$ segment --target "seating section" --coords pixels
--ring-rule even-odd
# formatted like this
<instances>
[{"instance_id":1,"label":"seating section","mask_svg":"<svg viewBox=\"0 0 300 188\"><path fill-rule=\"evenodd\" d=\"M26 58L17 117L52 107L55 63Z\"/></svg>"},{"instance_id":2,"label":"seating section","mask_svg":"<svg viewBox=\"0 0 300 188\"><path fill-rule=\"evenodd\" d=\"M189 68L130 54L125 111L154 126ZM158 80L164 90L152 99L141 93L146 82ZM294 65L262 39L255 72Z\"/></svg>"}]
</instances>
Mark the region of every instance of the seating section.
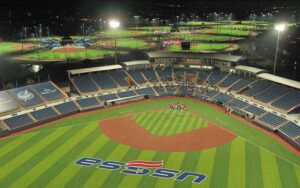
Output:
<instances>
[{"instance_id":1,"label":"seating section","mask_svg":"<svg viewBox=\"0 0 300 188\"><path fill-rule=\"evenodd\" d=\"M218 71L214 71L211 75L208 80L208 83L206 84L213 85L217 84L227 76L227 73L225 72Z\"/></svg>"},{"instance_id":2,"label":"seating section","mask_svg":"<svg viewBox=\"0 0 300 188\"><path fill-rule=\"evenodd\" d=\"M27 125L34 123L34 121L31 117L26 114L22 114L24 115L15 116L4 120L4 122L10 127L8 128L14 129Z\"/></svg>"},{"instance_id":3,"label":"seating section","mask_svg":"<svg viewBox=\"0 0 300 188\"><path fill-rule=\"evenodd\" d=\"M167 91L167 93L174 94L177 90L177 86L169 85L165 86L165 87Z\"/></svg>"},{"instance_id":4,"label":"seating section","mask_svg":"<svg viewBox=\"0 0 300 188\"><path fill-rule=\"evenodd\" d=\"M155 95L155 94L152 88L141 88L143 89L139 89L135 90L137 94L142 95L147 95L151 96Z\"/></svg>"},{"instance_id":5,"label":"seating section","mask_svg":"<svg viewBox=\"0 0 300 188\"><path fill-rule=\"evenodd\" d=\"M242 89L251 83L256 79L252 78L240 78L240 80L231 87L231 90L234 91L238 91Z\"/></svg>"},{"instance_id":6,"label":"seating section","mask_svg":"<svg viewBox=\"0 0 300 188\"><path fill-rule=\"evenodd\" d=\"M42 109L35 111L31 112L31 114L37 121L41 121L52 118L56 116L58 116L58 114L55 110L50 107Z\"/></svg>"},{"instance_id":7,"label":"seating section","mask_svg":"<svg viewBox=\"0 0 300 188\"><path fill-rule=\"evenodd\" d=\"M140 71L136 70L131 70L126 72L128 72L128 73L138 84L142 84L146 82L146 81Z\"/></svg>"},{"instance_id":8,"label":"seating section","mask_svg":"<svg viewBox=\"0 0 300 188\"><path fill-rule=\"evenodd\" d=\"M99 72L101 73L91 74L92 79L96 82L99 87L104 90L109 89L113 89L118 87L117 85L112 79L109 75L108 73L103 73Z\"/></svg>"},{"instance_id":9,"label":"seating section","mask_svg":"<svg viewBox=\"0 0 300 188\"><path fill-rule=\"evenodd\" d=\"M80 76L77 76L72 78L73 82L77 87L79 90L79 92L84 93L97 92L98 90L98 88L95 83L94 83L89 75L84 75Z\"/></svg>"},{"instance_id":10,"label":"seating section","mask_svg":"<svg viewBox=\"0 0 300 188\"><path fill-rule=\"evenodd\" d=\"M271 105L275 107L279 108L283 110L288 110L295 106L300 104L300 91L296 91L294 90L292 91L291 91L285 95L274 101Z\"/></svg>"},{"instance_id":11,"label":"seating section","mask_svg":"<svg viewBox=\"0 0 300 188\"><path fill-rule=\"evenodd\" d=\"M18 109L18 105L16 101L6 92L4 91L0 91L0 114L3 113L5 113L13 111Z\"/></svg>"},{"instance_id":12,"label":"seating section","mask_svg":"<svg viewBox=\"0 0 300 188\"><path fill-rule=\"evenodd\" d=\"M221 102L226 103L233 99L232 96L228 95L224 93L220 93L214 97L214 99Z\"/></svg>"},{"instance_id":13,"label":"seating section","mask_svg":"<svg viewBox=\"0 0 300 188\"><path fill-rule=\"evenodd\" d=\"M208 90L202 91L200 88L199 90L199 96L201 96L205 98L211 99L212 98L219 93L215 90Z\"/></svg>"},{"instance_id":14,"label":"seating section","mask_svg":"<svg viewBox=\"0 0 300 188\"><path fill-rule=\"evenodd\" d=\"M271 126L274 127L276 127L286 122L287 121L283 118L274 114L270 113L267 113L258 118L258 120L259 120L266 123Z\"/></svg>"},{"instance_id":15,"label":"seating section","mask_svg":"<svg viewBox=\"0 0 300 188\"><path fill-rule=\"evenodd\" d=\"M44 83L39 83L32 86L33 87L35 91L37 91L40 96L46 101L50 101L57 100L65 98L65 95L57 88L50 82L42 82Z\"/></svg>"},{"instance_id":16,"label":"seating section","mask_svg":"<svg viewBox=\"0 0 300 188\"><path fill-rule=\"evenodd\" d=\"M264 110L252 105L249 106L244 109L244 110L258 116L263 114L264 113L266 112Z\"/></svg>"},{"instance_id":17,"label":"seating section","mask_svg":"<svg viewBox=\"0 0 300 188\"><path fill-rule=\"evenodd\" d=\"M202 70L199 72L198 79L198 84L202 85L203 83L208 77L212 72L207 70Z\"/></svg>"},{"instance_id":18,"label":"seating section","mask_svg":"<svg viewBox=\"0 0 300 188\"><path fill-rule=\"evenodd\" d=\"M131 97L131 96L135 96L137 94L133 91L125 91L123 92L117 93L117 94L120 98Z\"/></svg>"},{"instance_id":19,"label":"seating section","mask_svg":"<svg viewBox=\"0 0 300 188\"><path fill-rule=\"evenodd\" d=\"M183 85L179 88L179 93L182 94L191 96L192 94L193 96L194 90L195 88L193 86L189 86Z\"/></svg>"},{"instance_id":20,"label":"seating section","mask_svg":"<svg viewBox=\"0 0 300 188\"><path fill-rule=\"evenodd\" d=\"M247 108L245 107L249 106L249 104L245 102L238 99L233 99L235 100L230 101L228 104L233 107L235 108L242 109Z\"/></svg>"},{"instance_id":21,"label":"seating section","mask_svg":"<svg viewBox=\"0 0 300 188\"><path fill-rule=\"evenodd\" d=\"M292 138L300 135L300 126L299 126L292 122L289 122L283 126L280 127L279 130L287 135Z\"/></svg>"},{"instance_id":22,"label":"seating section","mask_svg":"<svg viewBox=\"0 0 300 188\"><path fill-rule=\"evenodd\" d=\"M128 78L128 77L124 71L118 70L116 71L108 73L110 74L110 75L116 83L123 87L129 86L128 81L127 83L126 78Z\"/></svg>"},{"instance_id":23,"label":"seating section","mask_svg":"<svg viewBox=\"0 0 300 188\"><path fill-rule=\"evenodd\" d=\"M76 100L77 104L82 108L89 108L97 106L100 106L100 104L96 98L94 97L90 98L88 98L80 99Z\"/></svg>"},{"instance_id":24,"label":"seating section","mask_svg":"<svg viewBox=\"0 0 300 188\"><path fill-rule=\"evenodd\" d=\"M176 81L180 81L185 79L184 78L185 71L181 69L174 69L174 77Z\"/></svg>"},{"instance_id":25,"label":"seating section","mask_svg":"<svg viewBox=\"0 0 300 188\"><path fill-rule=\"evenodd\" d=\"M159 76L161 81L172 81L173 79L172 73L172 69L171 68L167 68L161 69L162 68L157 68L155 69L158 75Z\"/></svg>"},{"instance_id":26,"label":"seating section","mask_svg":"<svg viewBox=\"0 0 300 188\"><path fill-rule=\"evenodd\" d=\"M228 77L223 80L224 81L220 83L220 86L225 88L230 86L239 80L240 78L239 76L234 74L230 74Z\"/></svg>"},{"instance_id":27,"label":"seating section","mask_svg":"<svg viewBox=\"0 0 300 188\"><path fill-rule=\"evenodd\" d=\"M149 69L142 70L142 72L148 81L153 82L157 82L158 80L158 79L153 69L151 68L147 68Z\"/></svg>"},{"instance_id":28,"label":"seating section","mask_svg":"<svg viewBox=\"0 0 300 188\"><path fill-rule=\"evenodd\" d=\"M44 102L39 95L36 94L30 86L26 86L18 88L8 90L8 93L12 95L22 107L26 107L24 108L35 106L42 105Z\"/></svg>"},{"instance_id":29,"label":"seating section","mask_svg":"<svg viewBox=\"0 0 300 188\"><path fill-rule=\"evenodd\" d=\"M65 114L78 111L78 108L74 102L70 101L70 102L63 103L55 106L55 109L58 111L60 112L58 113Z\"/></svg>"},{"instance_id":30,"label":"seating section","mask_svg":"<svg viewBox=\"0 0 300 188\"><path fill-rule=\"evenodd\" d=\"M190 75L195 76L197 74L197 70L195 69L187 69L186 71L186 75Z\"/></svg>"},{"instance_id":31,"label":"seating section","mask_svg":"<svg viewBox=\"0 0 300 188\"><path fill-rule=\"evenodd\" d=\"M258 94L259 95L254 96L254 98L262 102L267 103L268 103L281 96L288 92L288 89L286 87L279 85L275 84Z\"/></svg>"},{"instance_id":32,"label":"seating section","mask_svg":"<svg viewBox=\"0 0 300 188\"><path fill-rule=\"evenodd\" d=\"M160 95L163 96L167 94L167 92L166 92L164 87L162 86L155 86L153 87L156 92Z\"/></svg>"},{"instance_id":33,"label":"seating section","mask_svg":"<svg viewBox=\"0 0 300 188\"><path fill-rule=\"evenodd\" d=\"M105 94L107 95L103 95L98 97L100 100L101 101L106 101L118 99L118 96L115 94Z\"/></svg>"},{"instance_id":34,"label":"seating section","mask_svg":"<svg viewBox=\"0 0 300 188\"><path fill-rule=\"evenodd\" d=\"M271 86L271 83L267 81L263 80L259 80L250 85L250 88L243 93L244 95L249 96L253 96L259 93L267 88Z\"/></svg>"}]
</instances>

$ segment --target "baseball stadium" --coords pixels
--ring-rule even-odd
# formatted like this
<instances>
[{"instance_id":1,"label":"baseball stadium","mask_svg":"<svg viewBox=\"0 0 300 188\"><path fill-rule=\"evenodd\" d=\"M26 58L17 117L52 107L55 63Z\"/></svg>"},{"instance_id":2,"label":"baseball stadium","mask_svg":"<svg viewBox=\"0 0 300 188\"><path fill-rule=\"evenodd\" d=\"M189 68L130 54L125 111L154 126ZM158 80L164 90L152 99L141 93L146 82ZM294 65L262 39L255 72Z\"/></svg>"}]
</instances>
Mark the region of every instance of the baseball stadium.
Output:
<instances>
[{"instance_id":1,"label":"baseball stadium","mask_svg":"<svg viewBox=\"0 0 300 188\"><path fill-rule=\"evenodd\" d=\"M21 38L0 40L0 137L0 188L61 188L97 188L199 188L300 188L300 83L297 79L297 61L293 70L294 78L279 74L287 62L282 56L290 54L279 42L284 42L283 35L284 30L291 30L299 26L260 20L256 22L252 20L232 21L232 17L221 20L220 15L215 12L208 14L206 18L177 16L169 20L155 18L151 19L135 15L132 23L122 23L125 19L81 18L80 32L70 34L52 33L40 24L32 28L22 29ZM272 34L277 37L275 60L271 59L271 65L261 61L266 60L265 56L252 56L251 51L267 53L272 50L255 46L257 41ZM50 17L57 20L64 19L64 23L74 21L79 14L72 17ZM96 19L98 29L91 26ZM215 20L209 19L211 15L218 15ZM66 27L61 23L58 28Z\"/></svg>"}]
</instances>

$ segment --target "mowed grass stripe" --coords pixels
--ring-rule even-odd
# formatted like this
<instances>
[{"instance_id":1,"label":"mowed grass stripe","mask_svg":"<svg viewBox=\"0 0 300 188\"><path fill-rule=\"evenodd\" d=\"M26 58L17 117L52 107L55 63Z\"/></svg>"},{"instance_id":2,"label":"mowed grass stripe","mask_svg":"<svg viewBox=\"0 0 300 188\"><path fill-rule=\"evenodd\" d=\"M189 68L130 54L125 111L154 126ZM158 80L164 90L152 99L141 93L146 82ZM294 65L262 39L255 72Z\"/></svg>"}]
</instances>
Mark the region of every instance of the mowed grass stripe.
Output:
<instances>
[{"instance_id":1,"label":"mowed grass stripe","mask_svg":"<svg viewBox=\"0 0 300 188\"><path fill-rule=\"evenodd\" d=\"M175 135L178 134L182 133L185 127L186 127L186 123L185 122L181 122L183 123L178 124L177 128L175 129L173 134ZM191 118L189 118L189 123L191 124L195 124L197 120L198 119L194 117L196 116L191 116Z\"/></svg>"},{"instance_id":2,"label":"mowed grass stripe","mask_svg":"<svg viewBox=\"0 0 300 188\"><path fill-rule=\"evenodd\" d=\"M198 171L196 169L201 152L200 151L196 151L194 152L190 152L186 153L184 159L182 161L181 166L179 170L184 171L194 172ZM179 182L176 184L175 184L174 188L189 187L191 187L193 183L192 182L191 178L188 178L188 179L181 182ZM202 172L197 172L200 173Z\"/></svg>"},{"instance_id":3,"label":"mowed grass stripe","mask_svg":"<svg viewBox=\"0 0 300 188\"><path fill-rule=\"evenodd\" d=\"M101 187L109 187L109 186L113 187L117 187L127 175L122 173L118 173L118 174L111 176L107 177L103 183L102 182ZM130 149L126 155L121 159L121 161L126 162L134 160L136 160L141 153L143 152L142 150L138 150L134 148L130 148Z\"/></svg>"},{"instance_id":4,"label":"mowed grass stripe","mask_svg":"<svg viewBox=\"0 0 300 188\"><path fill-rule=\"evenodd\" d=\"M245 170L246 165L245 158L246 158L245 153L245 141L242 139L238 138L231 142L231 149L229 169L228 184L227 188L228 187L239 187L241 188L246 186L246 168Z\"/></svg>"},{"instance_id":5,"label":"mowed grass stripe","mask_svg":"<svg viewBox=\"0 0 300 188\"><path fill-rule=\"evenodd\" d=\"M75 156L74 157L75 160L69 162L68 166L64 167L62 168L64 169L60 169L59 173L55 174L57 175L51 179L50 180L50 181L45 187L49 188L54 187L64 187L67 182L78 173L81 169L79 166L75 165L74 162L84 157L91 157L95 156L95 155L99 149L103 148L106 143L109 142L110 139L106 137L106 136L102 134L96 139L94 139L93 143L92 143L86 147L86 149Z\"/></svg>"},{"instance_id":6,"label":"mowed grass stripe","mask_svg":"<svg viewBox=\"0 0 300 188\"><path fill-rule=\"evenodd\" d=\"M299 186L300 184L300 167L295 165L294 168L295 173L298 181Z\"/></svg>"},{"instance_id":7,"label":"mowed grass stripe","mask_svg":"<svg viewBox=\"0 0 300 188\"><path fill-rule=\"evenodd\" d=\"M66 129L62 130L55 135L53 136L53 140L49 141L48 145L43 147L40 151L33 156L27 160L25 161L15 169L9 173L2 179L0 184L9 185L11 185L17 179L14 177L20 177L27 173L28 171L36 165L38 161L40 161L45 158L51 153L60 145L65 142L74 135L74 131L78 131L77 127L72 129Z\"/></svg>"},{"instance_id":8,"label":"mowed grass stripe","mask_svg":"<svg viewBox=\"0 0 300 188\"><path fill-rule=\"evenodd\" d=\"M163 112L162 111L158 111L157 113L156 111L156 114L153 118L146 122L145 121L144 127L146 130L150 130L152 128L150 127L156 126L156 125L158 121L161 117Z\"/></svg>"},{"instance_id":9,"label":"mowed grass stripe","mask_svg":"<svg viewBox=\"0 0 300 188\"><path fill-rule=\"evenodd\" d=\"M292 164L286 161L279 157L275 157L277 158L277 164L279 171L281 181L282 185L283 188L288 187L300 187L300 183L298 182L294 166L294 164Z\"/></svg>"},{"instance_id":10,"label":"mowed grass stripe","mask_svg":"<svg viewBox=\"0 0 300 188\"><path fill-rule=\"evenodd\" d=\"M141 120L145 117L147 113L141 113L143 114L135 115L133 118L133 120L138 123L140 123Z\"/></svg>"},{"instance_id":11,"label":"mowed grass stripe","mask_svg":"<svg viewBox=\"0 0 300 188\"><path fill-rule=\"evenodd\" d=\"M216 153L216 148L211 148L213 149L202 150L201 153L200 157L197 163L197 165L195 171L196 172L205 174L207 176L205 180L200 184L202 188L203 187L210 187L211 182L212 180L212 176L214 164ZM197 184L192 184L191 188L196 188L200 186Z\"/></svg>"},{"instance_id":12,"label":"mowed grass stripe","mask_svg":"<svg viewBox=\"0 0 300 188\"><path fill-rule=\"evenodd\" d=\"M157 182L157 178L156 177L146 176L142 176L142 178L138 184L137 187L142 188L153 188L153 185L154 187L156 180ZM157 152L157 153L153 159L153 161L159 161L163 160L165 163L169 160L169 156L172 154L168 152ZM164 169L165 168L169 168L170 167L165 165Z\"/></svg>"},{"instance_id":13,"label":"mowed grass stripe","mask_svg":"<svg viewBox=\"0 0 300 188\"><path fill-rule=\"evenodd\" d=\"M262 149L260 149L260 155L261 159L262 171L263 183L264 187L281 188L281 183L277 165L276 156L271 153L266 151Z\"/></svg>"},{"instance_id":14,"label":"mowed grass stripe","mask_svg":"<svg viewBox=\"0 0 300 188\"><path fill-rule=\"evenodd\" d=\"M153 135L157 135L157 134L163 127L167 122L169 119L170 118L168 110L166 112L165 110L163 114L162 112L161 118L158 119L156 124L147 130Z\"/></svg>"},{"instance_id":15,"label":"mowed grass stripe","mask_svg":"<svg viewBox=\"0 0 300 188\"><path fill-rule=\"evenodd\" d=\"M177 131L180 127L180 126L184 126L185 124L189 124L191 119L189 115L185 113L181 113L180 111L179 116L180 117L177 117L175 121L169 126L169 128L166 133L163 134L167 136L174 135L175 135ZM187 122L183 120L185 120L186 118ZM182 133L181 131L180 133Z\"/></svg>"},{"instance_id":16,"label":"mowed grass stripe","mask_svg":"<svg viewBox=\"0 0 300 188\"><path fill-rule=\"evenodd\" d=\"M27 160L28 160L45 147L50 142L51 142L57 138L57 134L59 134L60 130L55 130L57 131L52 132L49 134L43 134L41 133L37 134L26 142L26 143L22 145L25 149L20 148L20 151L16 150L13 150L16 152L10 152L8 158L6 154L5 159L1 160L1 163L0 180L12 171L16 169L17 167L21 165ZM19 149L19 146L18 148L15 149Z\"/></svg>"},{"instance_id":17,"label":"mowed grass stripe","mask_svg":"<svg viewBox=\"0 0 300 188\"><path fill-rule=\"evenodd\" d=\"M112 171L110 170L109 170L98 168L99 169L95 169L91 176L87 178L82 187L88 187L86 188L93 187L101 187L100 185L104 182L107 177L110 176ZM107 157L103 158L101 158L105 161L113 160L116 161L121 161L121 158L127 154L130 149L130 147L119 144L117 146ZM72 187L77 186L77 183L75 181L72 186L68 185L68 187ZM119 173L119 170L115 171L113 172L115 173Z\"/></svg>"},{"instance_id":18,"label":"mowed grass stripe","mask_svg":"<svg viewBox=\"0 0 300 188\"><path fill-rule=\"evenodd\" d=\"M0 145L1 145L0 160L0 161L4 160L1 158L5 155L7 155L11 152L19 152L23 149L27 149L21 146L22 144L26 144L26 142L28 140L37 135L35 134L37 133L32 133L30 134L22 135L14 137L15 138L10 138L3 140L1 140ZM27 143L29 143L32 141L28 141Z\"/></svg>"},{"instance_id":19,"label":"mowed grass stripe","mask_svg":"<svg viewBox=\"0 0 300 188\"><path fill-rule=\"evenodd\" d=\"M183 117L181 112L180 114L179 110L177 113L176 111L176 116L174 117L170 117L168 123L164 125L163 126L163 130L162 128L158 134L162 136L167 136L172 135L173 130L178 127L178 126L182 120L184 116Z\"/></svg>"},{"instance_id":20,"label":"mowed grass stripe","mask_svg":"<svg viewBox=\"0 0 300 188\"><path fill-rule=\"evenodd\" d=\"M212 177L212 181L210 187L215 188L220 188L224 187L225 188L227 187L228 177L228 172L231 150L231 144L227 144L217 148L214 164Z\"/></svg>"},{"instance_id":21,"label":"mowed grass stripe","mask_svg":"<svg viewBox=\"0 0 300 188\"><path fill-rule=\"evenodd\" d=\"M188 122L190 122L190 120L187 116L187 118L183 118L182 121L181 125L178 129L177 133L179 134L185 132L186 132L187 128L188 124L189 126Z\"/></svg>"},{"instance_id":22,"label":"mowed grass stripe","mask_svg":"<svg viewBox=\"0 0 300 188\"><path fill-rule=\"evenodd\" d=\"M165 161L165 168L170 169L181 170L183 171L183 169L181 169L181 167L183 163L187 163L187 161L184 161L184 160L186 153L187 152L175 152L171 154L167 161ZM158 178L155 184L155 187L161 187L165 188L169 187L173 187L175 183L181 184L182 182L180 181L176 181L174 178L170 179Z\"/></svg>"},{"instance_id":23,"label":"mowed grass stripe","mask_svg":"<svg viewBox=\"0 0 300 188\"><path fill-rule=\"evenodd\" d=\"M86 180L92 176L94 172L98 170L93 166L90 168L83 167L77 166L77 167L79 170L72 178L65 182L63 187L69 187L71 188L75 186L80 187L82 187ZM96 152L95 155L89 157L99 158L103 160L105 160L114 150L119 144L110 140L110 141L107 142L103 147L99 146L99 149L95 149Z\"/></svg>"},{"instance_id":24,"label":"mowed grass stripe","mask_svg":"<svg viewBox=\"0 0 300 188\"><path fill-rule=\"evenodd\" d=\"M55 162L61 158L74 147L79 143L87 136L92 135L90 134L94 131L98 131L98 126L85 126L78 130L70 139L61 145L57 147L57 149L51 153L45 158L36 165L29 171L21 177L18 178L12 185L12 187L25 187L29 185L37 178L36 174L42 174L52 166Z\"/></svg>"},{"instance_id":25,"label":"mowed grass stripe","mask_svg":"<svg viewBox=\"0 0 300 188\"><path fill-rule=\"evenodd\" d=\"M81 153L93 143L99 137L99 133L98 131L94 131L90 134L68 152L62 157L58 160L46 171L33 182L28 186L31 187L45 187L51 180L55 178L57 174L58 174L65 169L68 165L73 164L76 159L76 156ZM68 173L68 176L72 176L73 172L72 171Z\"/></svg>"},{"instance_id":26,"label":"mowed grass stripe","mask_svg":"<svg viewBox=\"0 0 300 188\"><path fill-rule=\"evenodd\" d=\"M246 187L249 188L257 187L258 188L263 187L262 173L261 166L260 149L256 146L246 141L245 143L246 159Z\"/></svg>"},{"instance_id":27,"label":"mowed grass stripe","mask_svg":"<svg viewBox=\"0 0 300 188\"><path fill-rule=\"evenodd\" d=\"M141 119L140 123L139 121L138 124L143 126L144 128L146 124L147 126L147 123L150 119L151 121L151 118L155 116L155 112L152 112L148 113L144 113L147 115L143 117L145 118Z\"/></svg>"},{"instance_id":28,"label":"mowed grass stripe","mask_svg":"<svg viewBox=\"0 0 300 188\"><path fill-rule=\"evenodd\" d=\"M143 176L132 176L128 175L126 176L125 176L118 186L120 188L137 187L137 186L141 180ZM153 161L154 156L158 153L154 151L143 151L137 158L137 160L152 161Z\"/></svg>"}]
</instances>

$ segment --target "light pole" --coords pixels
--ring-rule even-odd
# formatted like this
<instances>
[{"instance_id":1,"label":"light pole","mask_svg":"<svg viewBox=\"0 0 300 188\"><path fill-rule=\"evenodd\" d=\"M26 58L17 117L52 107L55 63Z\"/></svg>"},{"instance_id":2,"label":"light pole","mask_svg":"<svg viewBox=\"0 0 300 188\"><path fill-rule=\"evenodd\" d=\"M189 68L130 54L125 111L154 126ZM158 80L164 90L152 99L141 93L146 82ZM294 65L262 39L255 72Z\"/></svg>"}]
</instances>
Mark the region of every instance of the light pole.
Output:
<instances>
[{"instance_id":1,"label":"light pole","mask_svg":"<svg viewBox=\"0 0 300 188\"><path fill-rule=\"evenodd\" d=\"M111 20L109 23L110 28L114 30L114 38L115 46L114 44L115 50L115 64L117 64L117 54L116 51L117 53L116 46L116 37L115 33L116 29L118 29L120 26L120 22L115 20Z\"/></svg>"},{"instance_id":2,"label":"light pole","mask_svg":"<svg viewBox=\"0 0 300 188\"><path fill-rule=\"evenodd\" d=\"M275 24L275 29L277 32L277 37L276 48L274 62L273 73L275 76L276 72L276 69L278 54L279 41L280 37L280 32L284 31L285 29L285 24L277 24L276 26Z\"/></svg>"}]
</instances>

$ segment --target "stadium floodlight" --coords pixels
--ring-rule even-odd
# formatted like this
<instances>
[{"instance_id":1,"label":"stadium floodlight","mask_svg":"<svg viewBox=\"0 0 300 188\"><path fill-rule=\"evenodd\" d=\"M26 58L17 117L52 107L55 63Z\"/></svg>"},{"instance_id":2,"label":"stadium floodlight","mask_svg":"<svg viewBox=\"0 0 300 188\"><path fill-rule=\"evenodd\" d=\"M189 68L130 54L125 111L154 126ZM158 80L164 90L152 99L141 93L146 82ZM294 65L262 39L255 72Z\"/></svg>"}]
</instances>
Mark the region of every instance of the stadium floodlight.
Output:
<instances>
[{"instance_id":1,"label":"stadium floodlight","mask_svg":"<svg viewBox=\"0 0 300 188\"><path fill-rule=\"evenodd\" d=\"M274 28L277 32L278 33L277 35L277 39L276 48L274 61L273 72L274 76L276 74L277 60L278 56L279 42L280 37L280 33L284 31L286 26L284 25L286 24L282 23L280 24L276 24Z\"/></svg>"},{"instance_id":2,"label":"stadium floodlight","mask_svg":"<svg viewBox=\"0 0 300 188\"><path fill-rule=\"evenodd\" d=\"M120 22L115 20L111 20L109 23L109 25L112 29L116 29L120 27Z\"/></svg>"}]
</instances>

